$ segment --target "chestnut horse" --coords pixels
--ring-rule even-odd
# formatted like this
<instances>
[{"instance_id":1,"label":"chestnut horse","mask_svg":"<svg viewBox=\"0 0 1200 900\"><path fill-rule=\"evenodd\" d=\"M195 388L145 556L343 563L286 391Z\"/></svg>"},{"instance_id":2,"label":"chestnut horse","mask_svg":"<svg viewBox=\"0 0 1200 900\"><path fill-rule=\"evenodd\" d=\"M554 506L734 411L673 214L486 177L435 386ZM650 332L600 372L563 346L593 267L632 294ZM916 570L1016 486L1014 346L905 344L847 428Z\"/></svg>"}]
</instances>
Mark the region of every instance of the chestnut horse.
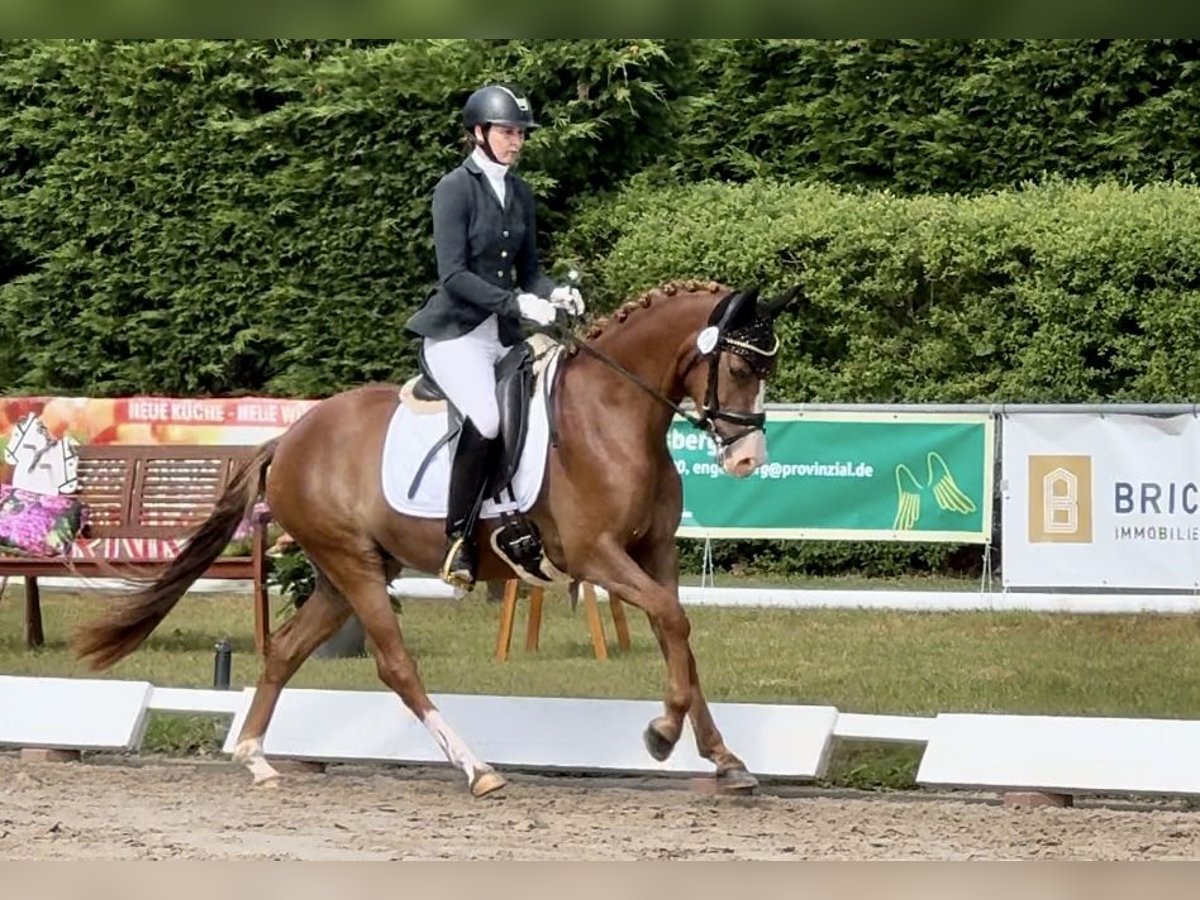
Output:
<instances>
[{"instance_id":1,"label":"chestnut horse","mask_svg":"<svg viewBox=\"0 0 1200 900\"><path fill-rule=\"evenodd\" d=\"M758 782L724 742L702 693L689 638L690 624L679 602L676 533L683 512L681 482L665 442L673 415L682 413L710 433L726 472L744 478L766 460L762 383L772 370L776 350L775 317L796 292L774 301L759 300L757 290L735 292L716 284L690 282L659 287L592 325L585 340L571 338L558 370L553 403L554 432L540 495L527 515L540 531L547 558L571 578L600 585L646 612L665 659L668 677L664 713L651 721L643 735L648 751L657 760L668 758L689 715L699 752L714 765L720 791L753 791ZM237 527L264 492L273 516L301 547L317 572L314 592L269 641L265 662L233 756L249 768L257 784L279 777L263 756L262 741L282 689L304 660L354 612L365 626L381 679L428 729L451 763L463 771L475 797L503 788L506 780L472 752L431 703L405 644L386 589L403 568L436 573L444 550L443 521L403 516L390 508L382 493L380 468L385 432L399 401L397 387L373 385L349 390L319 402L280 437L264 444L233 478L211 514L162 574L138 592L118 601L77 635L74 650L98 669L110 666L137 648L225 547ZM508 565L491 550L486 519L477 530L481 581L513 577ZM699 416L679 408L685 396L693 401Z\"/></svg>"}]
</instances>

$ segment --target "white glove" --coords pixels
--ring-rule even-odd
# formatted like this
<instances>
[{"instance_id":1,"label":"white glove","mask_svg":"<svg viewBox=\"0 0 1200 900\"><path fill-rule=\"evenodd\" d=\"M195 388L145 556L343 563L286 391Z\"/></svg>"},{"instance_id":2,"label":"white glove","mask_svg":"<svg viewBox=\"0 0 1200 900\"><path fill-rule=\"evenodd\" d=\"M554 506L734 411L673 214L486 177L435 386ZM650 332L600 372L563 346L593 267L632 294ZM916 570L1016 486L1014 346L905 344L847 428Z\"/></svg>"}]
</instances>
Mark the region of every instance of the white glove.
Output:
<instances>
[{"instance_id":1,"label":"white glove","mask_svg":"<svg viewBox=\"0 0 1200 900\"><path fill-rule=\"evenodd\" d=\"M522 293L517 296L517 301L520 313L523 317L541 325L548 325L554 321L556 314L556 307L548 301L531 293Z\"/></svg>"},{"instance_id":2,"label":"white glove","mask_svg":"<svg viewBox=\"0 0 1200 900\"><path fill-rule=\"evenodd\" d=\"M582 315L584 311L584 302L578 289L572 286L558 286L551 293L549 299L555 306L568 312L573 315L578 316Z\"/></svg>"}]
</instances>

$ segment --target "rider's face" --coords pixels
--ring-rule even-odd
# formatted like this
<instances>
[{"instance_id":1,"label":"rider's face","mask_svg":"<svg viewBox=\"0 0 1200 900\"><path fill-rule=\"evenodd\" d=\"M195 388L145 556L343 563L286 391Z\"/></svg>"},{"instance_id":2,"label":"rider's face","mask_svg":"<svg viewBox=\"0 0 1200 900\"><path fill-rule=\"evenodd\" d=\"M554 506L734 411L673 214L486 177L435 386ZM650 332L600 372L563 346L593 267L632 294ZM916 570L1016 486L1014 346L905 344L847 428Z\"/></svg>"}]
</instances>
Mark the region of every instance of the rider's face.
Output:
<instances>
[{"instance_id":1,"label":"rider's face","mask_svg":"<svg viewBox=\"0 0 1200 900\"><path fill-rule=\"evenodd\" d=\"M525 140L525 133L524 129L497 124L490 127L487 132L486 139L496 160L503 165L512 165L518 157ZM483 127L476 126L476 136L480 141L485 140Z\"/></svg>"}]
</instances>

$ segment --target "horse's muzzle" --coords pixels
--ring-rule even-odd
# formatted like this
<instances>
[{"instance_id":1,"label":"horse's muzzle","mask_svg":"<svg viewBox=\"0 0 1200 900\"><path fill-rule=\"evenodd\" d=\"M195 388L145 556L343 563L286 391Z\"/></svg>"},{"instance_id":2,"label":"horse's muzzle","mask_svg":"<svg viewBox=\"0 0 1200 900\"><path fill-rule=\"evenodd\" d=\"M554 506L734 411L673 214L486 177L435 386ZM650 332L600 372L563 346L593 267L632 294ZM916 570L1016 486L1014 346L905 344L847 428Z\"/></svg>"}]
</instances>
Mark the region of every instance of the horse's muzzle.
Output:
<instances>
[{"instance_id":1,"label":"horse's muzzle","mask_svg":"<svg viewBox=\"0 0 1200 900\"><path fill-rule=\"evenodd\" d=\"M766 439L763 430L754 430L728 445L721 451L721 464L726 473L738 478L747 477L760 467L767 459Z\"/></svg>"}]
</instances>

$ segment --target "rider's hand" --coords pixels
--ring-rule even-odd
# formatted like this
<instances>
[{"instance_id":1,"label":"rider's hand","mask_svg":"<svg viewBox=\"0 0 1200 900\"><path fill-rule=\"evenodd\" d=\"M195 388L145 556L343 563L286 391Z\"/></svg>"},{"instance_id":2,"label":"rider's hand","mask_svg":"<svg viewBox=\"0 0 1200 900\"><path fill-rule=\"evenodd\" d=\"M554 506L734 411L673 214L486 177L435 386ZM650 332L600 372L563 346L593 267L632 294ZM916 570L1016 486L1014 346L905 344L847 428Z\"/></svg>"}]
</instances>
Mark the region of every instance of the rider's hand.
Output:
<instances>
[{"instance_id":1,"label":"rider's hand","mask_svg":"<svg viewBox=\"0 0 1200 900\"><path fill-rule=\"evenodd\" d=\"M578 289L572 286L559 286L552 291L549 298L550 302L557 307L566 311L572 315L579 316L584 313L584 302Z\"/></svg>"},{"instance_id":2,"label":"rider's hand","mask_svg":"<svg viewBox=\"0 0 1200 900\"><path fill-rule=\"evenodd\" d=\"M517 296L517 301L521 316L541 325L548 325L554 321L556 314L556 307L548 301L531 293L522 293Z\"/></svg>"}]
</instances>

